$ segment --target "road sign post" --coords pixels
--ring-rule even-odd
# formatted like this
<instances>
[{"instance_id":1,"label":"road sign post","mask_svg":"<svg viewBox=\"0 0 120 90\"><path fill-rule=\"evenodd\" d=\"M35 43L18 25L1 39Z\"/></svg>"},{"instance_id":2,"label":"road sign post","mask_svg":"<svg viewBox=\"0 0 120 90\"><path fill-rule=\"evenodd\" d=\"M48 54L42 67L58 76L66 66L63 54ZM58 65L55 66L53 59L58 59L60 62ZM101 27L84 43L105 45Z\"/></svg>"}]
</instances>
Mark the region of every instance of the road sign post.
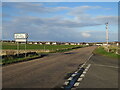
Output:
<instances>
[{"instance_id":1,"label":"road sign post","mask_svg":"<svg viewBox=\"0 0 120 90\"><path fill-rule=\"evenodd\" d=\"M17 42L17 56L19 56L19 42Z\"/></svg>"},{"instance_id":2,"label":"road sign post","mask_svg":"<svg viewBox=\"0 0 120 90\"><path fill-rule=\"evenodd\" d=\"M25 59L26 57L26 47L27 41L25 44Z\"/></svg>"},{"instance_id":3,"label":"road sign post","mask_svg":"<svg viewBox=\"0 0 120 90\"><path fill-rule=\"evenodd\" d=\"M28 35L27 33L15 33L14 36L15 40L17 43L17 55L19 55L19 49L20 51L19 44L21 42L25 43L25 50L24 48L25 52L25 58L26 56L26 47Z\"/></svg>"}]
</instances>

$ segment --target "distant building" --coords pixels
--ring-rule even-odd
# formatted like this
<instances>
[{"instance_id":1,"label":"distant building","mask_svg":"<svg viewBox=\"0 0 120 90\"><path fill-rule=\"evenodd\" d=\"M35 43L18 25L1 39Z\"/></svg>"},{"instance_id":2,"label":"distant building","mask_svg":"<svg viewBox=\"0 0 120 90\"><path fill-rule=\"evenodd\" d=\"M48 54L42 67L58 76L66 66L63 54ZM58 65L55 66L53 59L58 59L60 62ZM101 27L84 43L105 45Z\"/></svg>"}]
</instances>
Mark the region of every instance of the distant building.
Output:
<instances>
[{"instance_id":1,"label":"distant building","mask_svg":"<svg viewBox=\"0 0 120 90\"><path fill-rule=\"evenodd\" d=\"M75 45L75 43L70 43L70 45Z\"/></svg>"},{"instance_id":2,"label":"distant building","mask_svg":"<svg viewBox=\"0 0 120 90\"><path fill-rule=\"evenodd\" d=\"M52 42L52 45L57 45L57 42Z\"/></svg>"},{"instance_id":3,"label":"distant building","mask_svg":"<svg viewBox=\"0 0 120 90\"><path fill-rule=\"evenodd\" d=\"M28 44L33 44L33 42L28 42Z\"/></svg>"},{"instance_id":4,"label":"distant building","mask_svg":"<svg viewBox=\"0 0 120 90\"><path fill-rule=\"evenodd\" d=\"M101 46L104 44L97 44L99 43L96 44L94 45Z\"/></svg>"},{"instance_id":5,"label":"distant building","mask_svg":"<svg viewBox=\"0 0 120 90\"><path fill-rule=\"evenodd\" d=\"M80 45L80 43L77 43L77 45Z\"/></svg>"},{"instance_id":6,"label":"distant building","mask_svg":"<svg viewBox=\"0 0 120 90\"><path fill-rule=\"evenodd\" d=\"M52 44L49 42L44 43L47 45L48 45Z\"/></svg>"},{"instance_id":7,"label":"distant building","mask_svg":"<svg viewBox=\"0 0 120 90\"><path fill-rule=\"evenodd\" d=\"M86 43L86 45L89 45L89 43Z\"/></svg>"},{"instance_id":8,"label":"distant building","mask_svg":"<svg viewBox=\"0 0 120 90\"><path fill-rule=\"evenodd\" d=\"M67 43L63 43L66 45L70 45L70 43L66 42Z\"/></svg>"},{"instance_id":9,"label":"distant building","mask_svg":"<svg viewBox=\"0 0 120 90\"><path fill-rule=\"evenodd\" d=\"M41 45L44 43L40 42L38 43Z\"/></svg>"},{"instance_id":10,"label":"distant building","mask_svg":"<svg viewBox=\"0 0 120 90\"><path fill-rule=\"evenodd\" d=\"M34 44L38 44L38 42L34 42Z\"/></svg>"},{"instance_id":11,"label":"distant building","mask_svg":"<svg viewBox=\"0 0 120 90\"><path fill-rule=\"evenodd\" d=\"M113 41L113 45L120 46L120 42L119 41L115 41L114 43Z\"/></svg>"}]
</instances>

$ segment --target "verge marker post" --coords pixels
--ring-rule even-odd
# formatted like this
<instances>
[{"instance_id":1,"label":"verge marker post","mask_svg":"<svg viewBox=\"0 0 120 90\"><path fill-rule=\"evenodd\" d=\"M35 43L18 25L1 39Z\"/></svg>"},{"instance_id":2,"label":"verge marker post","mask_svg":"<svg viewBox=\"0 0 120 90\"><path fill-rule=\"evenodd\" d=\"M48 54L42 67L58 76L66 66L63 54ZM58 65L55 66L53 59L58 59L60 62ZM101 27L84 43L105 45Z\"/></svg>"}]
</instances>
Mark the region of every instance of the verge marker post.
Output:
<instances>
[{"instance_id":1,"label":"verge marker post","mask_svg":"<svg viewBox=\"0 0 120 90\"><path fill-rule=\"evenodd\" d=\"M17 56L19 56L19 42L17 42Z\"/></svg>"}]
</instances>

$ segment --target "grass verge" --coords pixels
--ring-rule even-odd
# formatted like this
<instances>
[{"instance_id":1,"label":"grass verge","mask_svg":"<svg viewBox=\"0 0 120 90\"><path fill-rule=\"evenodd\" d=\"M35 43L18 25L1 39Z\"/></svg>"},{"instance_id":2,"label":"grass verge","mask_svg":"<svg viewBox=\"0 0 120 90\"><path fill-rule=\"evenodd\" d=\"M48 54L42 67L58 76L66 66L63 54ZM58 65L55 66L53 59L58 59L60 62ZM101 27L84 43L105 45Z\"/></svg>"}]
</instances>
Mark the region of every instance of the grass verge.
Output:
<instances>
[{"instance_id":1,"label":"grass verge","mask_svg":"<svg viewBox=\"0 0 120 90\"><path fill-rule=\"evenodd\" d=\"M33 59L40 58L44 56L46 56L50 53L64 52L76 49L84 47L87 47L85 46L78 46L80 47L76 47L63 49L56 50L52 52L42 52L37 54L39 55L34 55L20 58L16 58L10 57L10 56L4 59L2 59L2 65L5 65L19 62L28 61Z\"/></svg>"},{"instance_id":2,"label":"grass verge","mask_svg":"<svg viewBox=\"0 0 120 90\"><path fill-rule=\"evenodd\" d=\"M26 61L38 58L42 57L38 55L33 55L35 56L30 56L19 58L15 58L9 57L9 59L2 59L2 65L10 64L20 62Z\"/></svg>"},{"instance_id":3,"label":"grass verge","mask_svg":"<svg viewBox=\"0 0 120 90\"><path fill-rule=\"evenodd\" d=\"M103 47L99 47L97 48L92 52L95 54L97 54L109 57L113 58L118 59L120 58L120 55L117 55L117 54L105 51Z\"/></svg>"}]
</instances>

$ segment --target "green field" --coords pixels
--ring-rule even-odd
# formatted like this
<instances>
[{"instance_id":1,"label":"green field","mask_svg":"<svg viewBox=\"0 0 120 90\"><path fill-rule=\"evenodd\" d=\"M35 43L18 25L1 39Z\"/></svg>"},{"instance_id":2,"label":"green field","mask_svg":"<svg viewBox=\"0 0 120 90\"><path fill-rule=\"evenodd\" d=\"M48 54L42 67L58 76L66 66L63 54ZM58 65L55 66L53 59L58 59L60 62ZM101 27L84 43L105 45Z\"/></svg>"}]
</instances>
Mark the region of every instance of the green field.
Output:
<instances>
[{"instance_id":1,"label":"green field","mask_svg":"<svg viewBox=\"0 0 120 90\"><path fill-rule=\"evenodd\" d=\"M106 52L103 47L99 47L95 49L93 53L96 54L107 56L113 58L117 58L115 59L120 58L120 55L114 54L116 53Z\"/></svg>"},{"instance_id":2,"label":"green field","mask_svg":"<svg viewBox=\"0 0 120 90\"><path fill-rule=\"evenodd\" d=\"M76 47L81 46L79 47L83 47L85 46L75 45L43 45L31 44L27 44L26 47L27 50L44 50L42 49L51 50L63 49ZM2 49L4 50L8 49L6 50L16 50L17 48L17 44L15 43L2 43ZM19 44L19 46L20 50L26 49L25 48L25 44Z\"/></svg>"},{"instance_id":3,"label":"green field","mask_svg":"<svg viewBox=\"0 0 120 90\"><path fill-rule=\"evenodd\" d=\"M73 50L73 48L76 49L74 47L80 48L85 47L87 46L81 45L43 45L31 44L27 44L27 50L45 50L43 49L48 50L50 50L50 52L41 52L37 54L46 54L59 52L63 52L71 50ZM14 63L15 62L21 61L25 61L32 58L37 57L39 57L39 55L34 55L26 57L21 57L17 58L19 57L14 57L10 56L3 59L2 60L2 64ZM17 48L17 44L15 43L2 43L2 49L5 50L16 50ZM25 44L19 44L20 50L24 50L25 46Z\"/></svg>"}]
</instances>

